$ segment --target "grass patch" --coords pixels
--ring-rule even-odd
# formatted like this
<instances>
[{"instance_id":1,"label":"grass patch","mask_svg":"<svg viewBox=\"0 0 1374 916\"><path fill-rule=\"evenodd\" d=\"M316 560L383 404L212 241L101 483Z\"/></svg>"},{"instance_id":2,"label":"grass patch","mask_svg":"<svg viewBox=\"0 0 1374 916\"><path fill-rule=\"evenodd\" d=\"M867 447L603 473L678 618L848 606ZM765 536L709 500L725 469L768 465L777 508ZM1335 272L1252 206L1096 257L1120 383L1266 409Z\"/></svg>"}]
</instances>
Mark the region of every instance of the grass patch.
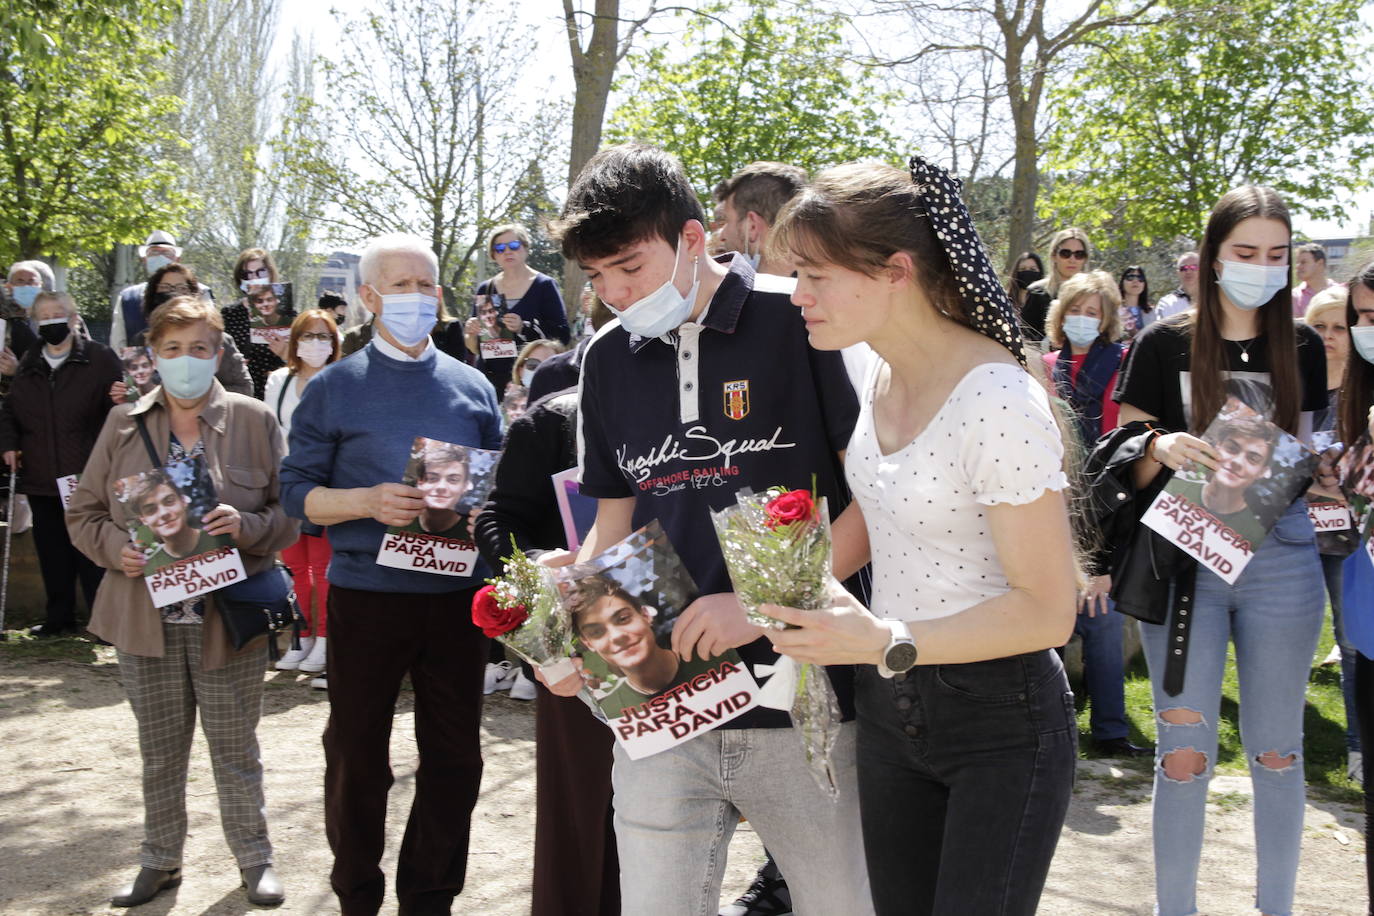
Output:
<instances>
[{"instance_id":1,"label":"grass patch","mask_svg":"<svg viewBox=\"0 0 1374 916\"><path fill-rule=\"evenodd\" d=\"M5 631L5 640L0 642L0 658L32 660L68 660L89 663L96 662L95 644L89 640L73 636L62 636L40 639L29 636L25 631Z\"/></svg>"},{"instance_id":2,"label":"grass patch","mask_svg":"<svg viewBox=\"0 0 1374 916\"><path fill-rule=\"evenodd\" d=\"M1304 720L1304 762L1306 779L1312 795L1331 800L1359 804L1362 798L1361 787L1346 776L1347 755L1345 741L1346 716L1340 686L1340 666L1317 667L1316 662L1326 657L1334 642L1329 609L1326 613L1308 684ZM1219 744L1216 771L1225 775L1248 775L1248 770L1239 730L1239 690L1233 645L1229 651L1223 686L1218 729ZM1148 670L1142 656L1127 668L1125 683L1125 699L1131 739L1134 743L1155 744L1156 732ZM1090 712L1080 696L1078 721L1083 757L1097 757L1088 738ZM1120 767L1148 771L1153 766L1149 758L1113 761Z\"/></svg>"}]
</instances>

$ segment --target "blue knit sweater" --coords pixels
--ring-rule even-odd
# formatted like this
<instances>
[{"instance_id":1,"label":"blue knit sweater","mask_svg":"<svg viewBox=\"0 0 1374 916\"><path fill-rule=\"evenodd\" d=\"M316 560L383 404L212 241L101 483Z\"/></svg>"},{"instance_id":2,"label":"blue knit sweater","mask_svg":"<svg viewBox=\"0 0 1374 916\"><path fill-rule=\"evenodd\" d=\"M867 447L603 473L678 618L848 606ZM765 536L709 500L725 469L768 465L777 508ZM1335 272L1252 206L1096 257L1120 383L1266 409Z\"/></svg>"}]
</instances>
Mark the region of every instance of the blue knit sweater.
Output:
<instances>
[{"instance_id":1,"label":"blue knit sweater","mask_svg":"<svg viewBox=\"0 0 1374 916\"><path fill-rule=\"evenodd\" d=\"M369 487L384 482L400 482L415 436L486 449L501 448L499 410L492 388L480 373L441 352L433 351L417 362L405 362L387 356L371 345L324 369L307 385L291 422L290 452L281 469L281 501L288 515L305 520L305 496L318 485L338 489ZM327 527L333 553L327 576L331 584L369 591L434 594L459 590L479 583L490 573L479 561L471 579L381 566L375 562L386 527L369 517Z\"/></svg>"}]
</instances>

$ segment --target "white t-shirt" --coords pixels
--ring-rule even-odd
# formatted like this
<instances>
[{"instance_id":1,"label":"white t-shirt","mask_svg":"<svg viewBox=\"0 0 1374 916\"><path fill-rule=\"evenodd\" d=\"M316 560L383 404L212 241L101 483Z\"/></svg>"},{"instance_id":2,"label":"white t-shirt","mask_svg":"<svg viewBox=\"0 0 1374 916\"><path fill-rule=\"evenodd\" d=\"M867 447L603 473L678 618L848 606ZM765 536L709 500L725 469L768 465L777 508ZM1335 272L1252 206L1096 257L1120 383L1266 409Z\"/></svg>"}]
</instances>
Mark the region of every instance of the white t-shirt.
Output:
<instances>
[{"instance_id":1,"label":"white t-shirt","mask_svg":"<svg viewBox=\"0 0 1374 916\"><path fill-rule=\"evenodd\" d=\"M994 546L986 507L997 503L1026 504L1049 490L1064 490L1069 483L1062 469L1063 445L1044 389L1028 372L1010 364L988 363L975 366L956 385L942 407L915 439L891 455L882 456L874 428L872 399L882 359L875 359L862 393L861 411L846 455L846 477L863 512L870 540L874 578L872 613L885 619L922 620L952 615L1010 590Z\"/></svg>"},{"instance_id":2,"label":"white t-shirt","mask_svg":"<svg viewBox=\"0 0 1374 916\"><path fill-rule=\"evenodd\" d=\"M287 367L283 366L270 373L266 381L263 400L277 418L282 430L283 439L289 444L289 435L292 416L300 400L300 394L297 383L298 379L290 374Z\"/></svg>"}]
</instances>

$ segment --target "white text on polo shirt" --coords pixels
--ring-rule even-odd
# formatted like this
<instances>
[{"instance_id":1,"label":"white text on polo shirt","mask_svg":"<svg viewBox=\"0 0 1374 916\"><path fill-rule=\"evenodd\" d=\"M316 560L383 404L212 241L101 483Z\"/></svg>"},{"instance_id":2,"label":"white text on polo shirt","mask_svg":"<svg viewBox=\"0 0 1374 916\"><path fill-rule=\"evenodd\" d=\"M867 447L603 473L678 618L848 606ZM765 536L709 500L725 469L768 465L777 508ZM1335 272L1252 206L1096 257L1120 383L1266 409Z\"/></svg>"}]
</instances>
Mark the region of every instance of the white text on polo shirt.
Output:
<instances>
[{"instance_id":1,"label":"white text on polo shirt","mask_svg":"<svg viewBox=\"0 0 1374 916\"><path fill-rule=\"evenodd\" d=\"M730 469L734 459L741 455L795 447L796 443L779 441L782 434L781 426L777 427L771 437L720 440L708 434L704 426L696 425L687 429L684 435L687 442L683 442L671 434L665 436L663 443L642 456L632 457L628 456L628 447L623 445L617 448L617 461L623 473L641 485L647 484L658 466L675 461L704 462L719 458L724 458L723 468Z\"/></svg>"}]
</instances>

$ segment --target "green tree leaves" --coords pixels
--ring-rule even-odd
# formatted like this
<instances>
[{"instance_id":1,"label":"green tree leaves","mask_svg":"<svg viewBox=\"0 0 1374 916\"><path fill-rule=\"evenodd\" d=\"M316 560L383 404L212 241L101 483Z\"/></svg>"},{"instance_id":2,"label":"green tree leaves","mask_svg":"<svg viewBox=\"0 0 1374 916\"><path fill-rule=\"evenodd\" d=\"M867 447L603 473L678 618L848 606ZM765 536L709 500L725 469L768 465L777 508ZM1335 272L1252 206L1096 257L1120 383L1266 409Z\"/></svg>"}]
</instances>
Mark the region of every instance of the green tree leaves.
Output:
<instances>
[{"instance_id":1,"label":"green tree leaves","mask_svg":"<svg viewBox=\"0 0 1374 916\"><path fill-rule=\"evenodd\" d=\"M1361 67L1368 65L1368 33L1359 20L1359 0L1229 0L1223 5L1192 0L1171 0L1161 6L1161 24L1106 33L1073 78L1053 92L1055 126L1048 142L1047 166L1058 174L1046 208L1063 224L1112 225L1142 240L1198 236L1213 203L1230 188L1243 183L1270 184L1283 194L1292 208L1322 219L1345 215L1338 207L1319 204L1368 185L1368 164L1374 154L1374 90Z\"/></svg>"},{"instance_id":2,"label":"green tree leaves","mask_svg":"<svg viewBox=\"0 0 1374 916\"><path fill-rule=\"evenodd\" d=\"M5 4L0 14L0 200L0 255L7 259L41 256L63 259L106 248L115 243L141 239L150 224L170 224L189 201L176 187L177 169L162 153L181 141L168 126L178 100L149 90L161 80L156 66L164 50L156 30L176 12L176 4L154 0L65 4L43 0L21 0Z\"/></svg>"},{"instance_id":3,"label":"green tree leaves","mask_svg":"<svg viewBox=\"0 0 1374 916\"><path fill-rule=\"evenodd\" d=\"M708 189L751 161L768 160L792 163L812 172L824 166L864 158L890 158L897 146L883 124L882 110L887 100L866 77L844 64L842 22L836 14L799 11L771 0L750 0L738 26L725 21L735 5L711 4L690 22L680 42L655 47L632 56L631 75L618 82L627 99L613 112L606 136L612 143L636 140L658 144L681 158L692 181Z\"/></svg>"}]
</instances>

